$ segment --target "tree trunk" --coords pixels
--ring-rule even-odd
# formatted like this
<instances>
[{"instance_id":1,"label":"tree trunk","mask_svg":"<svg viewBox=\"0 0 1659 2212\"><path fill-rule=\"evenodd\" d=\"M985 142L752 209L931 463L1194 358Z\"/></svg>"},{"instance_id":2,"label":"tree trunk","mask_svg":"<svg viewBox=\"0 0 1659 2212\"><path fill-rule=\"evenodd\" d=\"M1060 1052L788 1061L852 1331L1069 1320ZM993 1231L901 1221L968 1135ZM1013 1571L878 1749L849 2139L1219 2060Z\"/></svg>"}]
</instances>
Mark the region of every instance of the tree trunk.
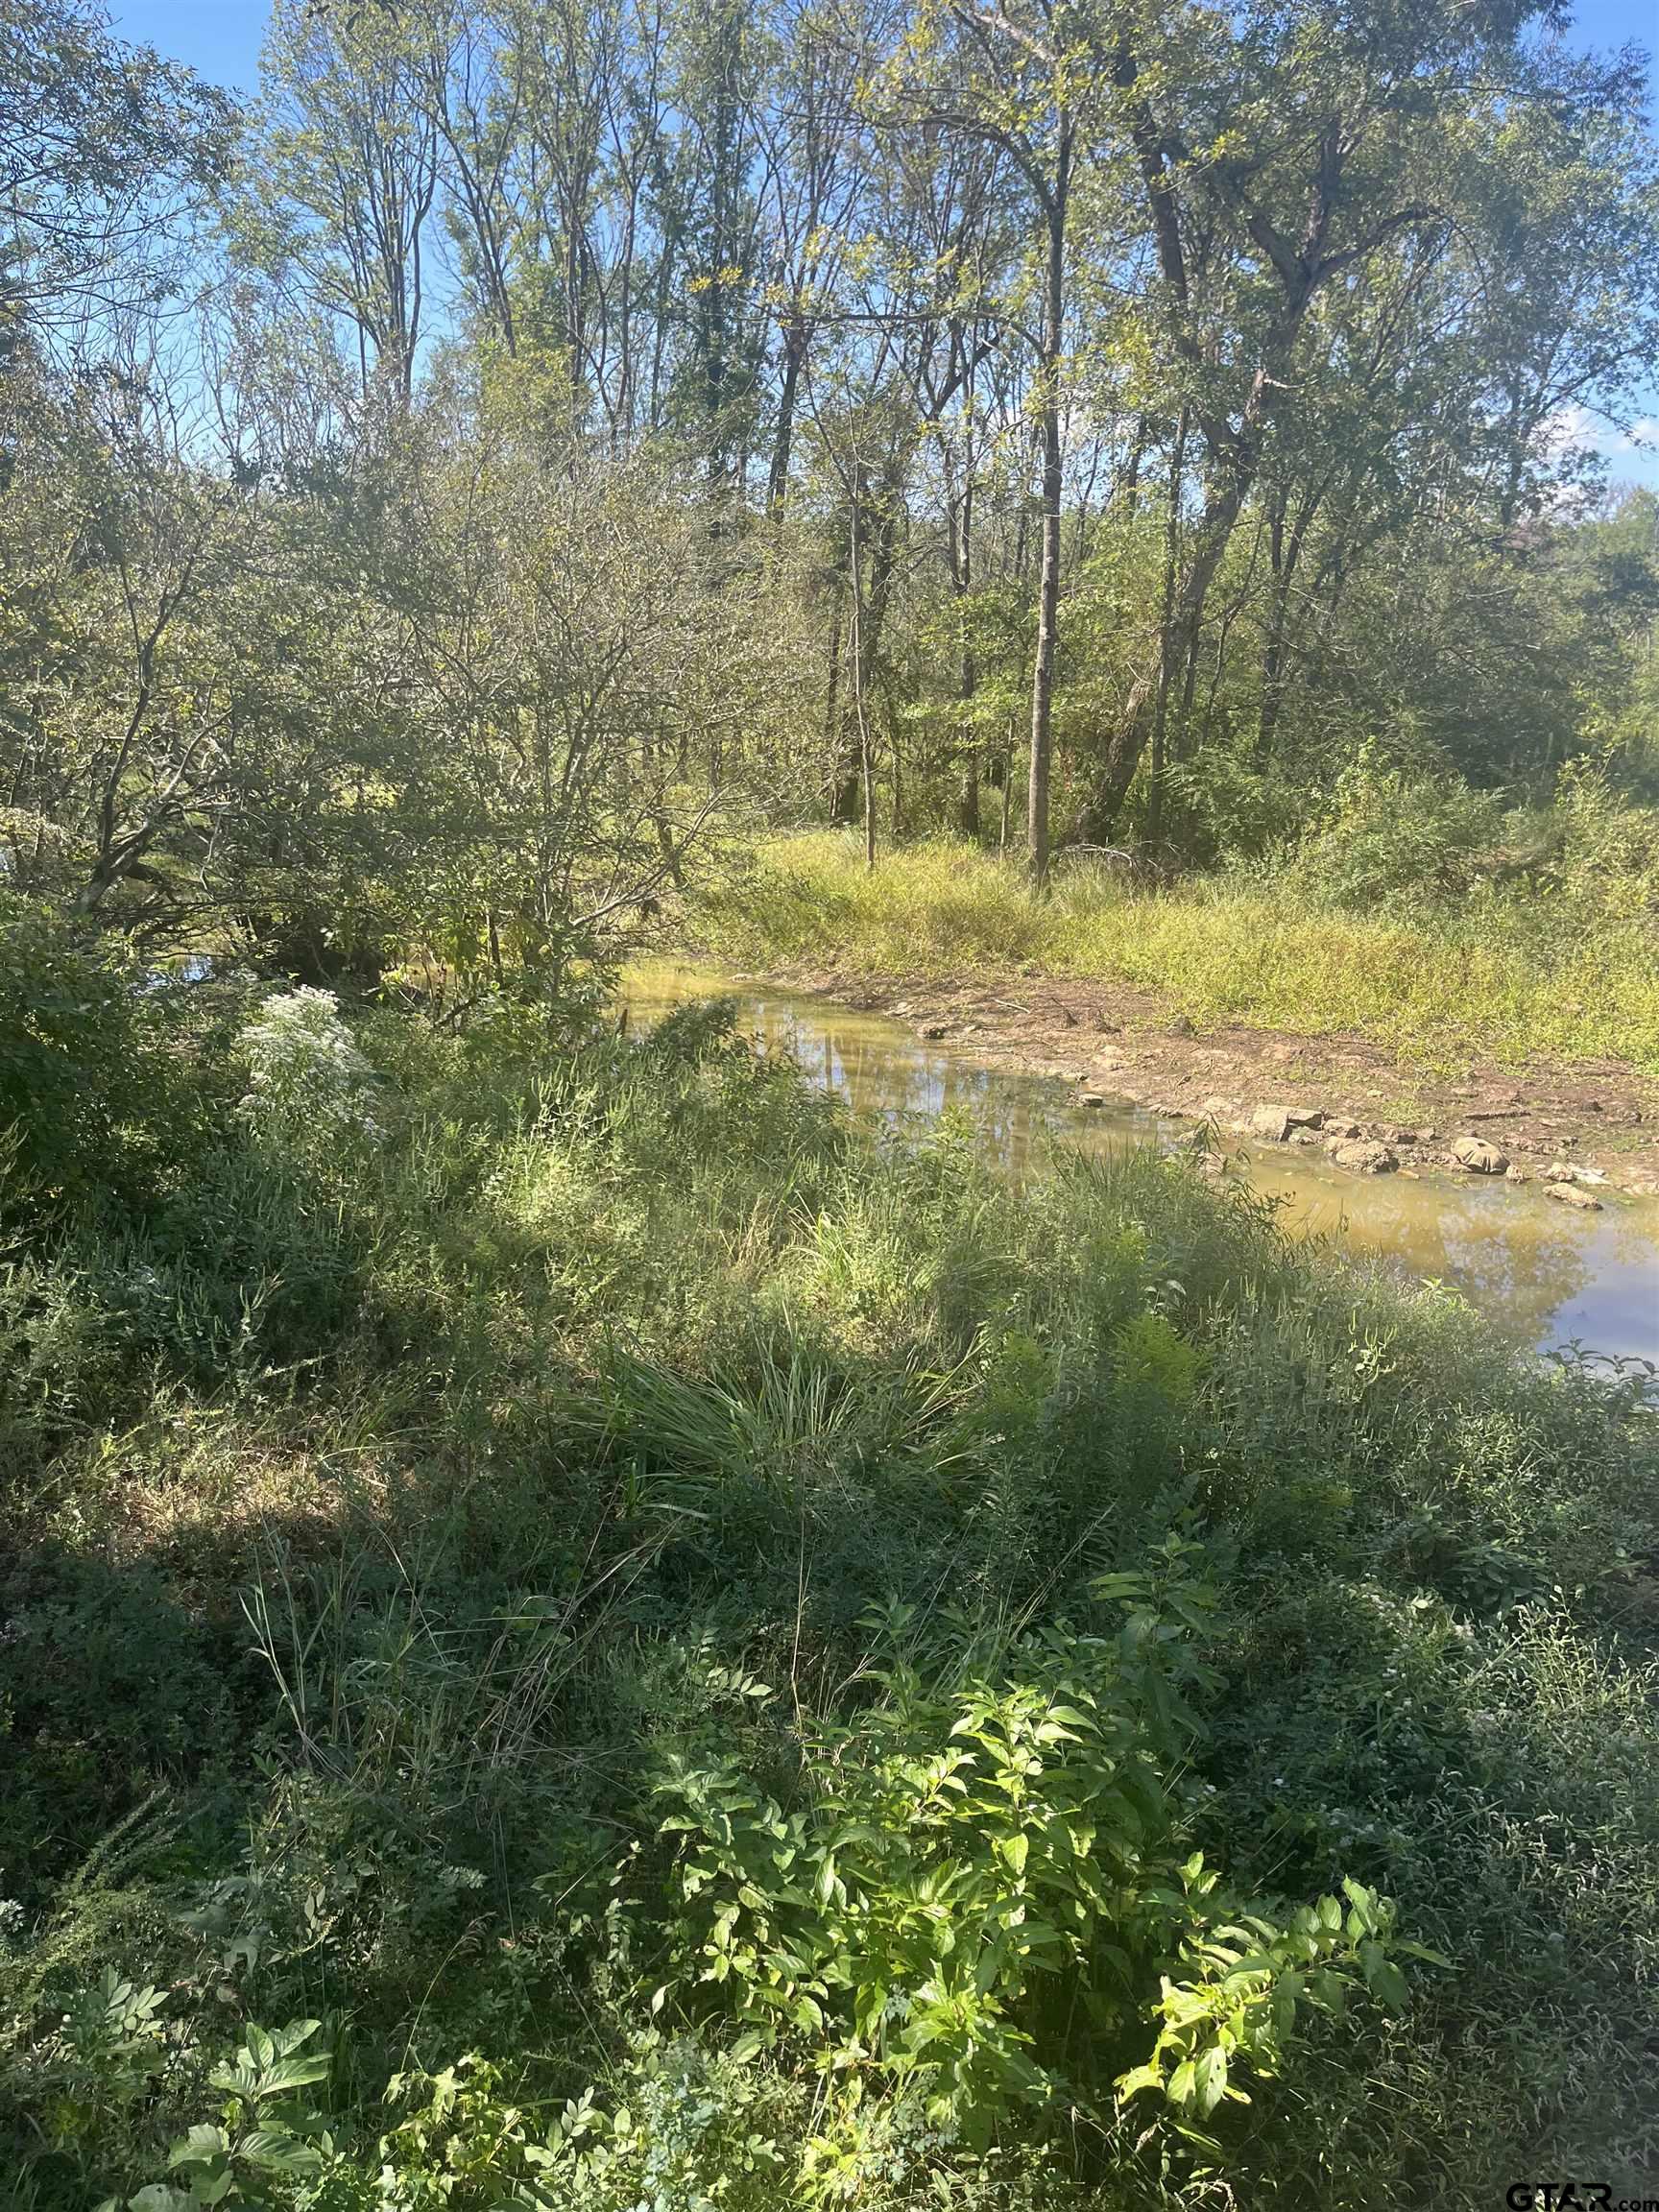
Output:
<instances>
[{"instance_id":1,"label":"tree trunk","mask_svg":"<svg viewBox=\"0 0 1659 2212\"><path fill-rule=\"evenodd\" d=\"M973 499L972 456L970 451L968 475L951 522L952 584L957 602L959 645L958 698L962 710L958 723L957 743L961 778L956 825L963 837L977 842L981 829L979 803L980 747L972 709L976 688L976 663L967 629L967 602L972 587L972 520Z\"/></svg>"},{"instance_id":2,"label":"tree trunk","mask_svg":"<svg viewBox=\"0 0 1659 2212\"><path fill-rule=\"evenodd\" d=\"M1057 623L1060 601L1063 490L1060 406L1060 363L1063 344L1064 265L1071 143L1070 122L1062 122L1053 188L1046 210L1046 301L1039 377L1041 406L1043 523L1039 589L1039 620L1032 690L1031 749L1028 790L1028 864L1033 890L1046 892L1049 871L1051 726Z\"/></svg>"},{"instance_id":3,"label":"tree trunk","mask_svg":"<svg viewBox=\"0 0 1659 2212\"><path fill-rule=\"evenodd\" d=\"M1284 698L1286 675L1285 652L1288 627L1288 597L1317 497L1305 498L1287 536L1285 528L1286 496L1282 493L1275 501L1269 519L1271 580L1268 615L1262 649L1260 708L1254 752L1257 768L1265 769L1270 762Z\"/></svg>"},{"instance_id":4,"label":"tree trunk","mask_svg":"<svg viewBox=\"0 0 1659 2212\"><path fill-rule=\"evenodd\" d=\"M863 488L860 482L854 486L850 525L850 565L852 588L852 624L851 654L862 789L866 868L874 871L877 855L877 814L873 736L868 709L868 679L871 658L866 637L868 627L863 597L860 530L863 506Z\"/></svg>"},{"instance_id":5,"label":"tree trunk","mask_svg":"<svg viewBox=\"0 0 1659 2212\"><path fill-rule=\"evenodd\" d=\"M787 486L792 445L793 419L800 375L805 352L805 333L793 326L785 334L783 370L779 395L778 415L769 472L767 499L768 510L775 520L781 519Z\"/></svg>"},{"instance_id":6,"label":"tree trunk","mask_svg":"<svg viewBox=\"0 0 1659 2212\"><path fill-rule=\"evenodd\" d=\"M1151 734L1150 782L1146 826L1147 844L1156 849L1162 838L1169 688L1172 675L1168 643L1176 594L1180 549L1180 503L1189 424L1188 407L1182 404L1171 449L1160 628L1160 645Z\"/></svg>"},{"instance_id":7,"label":"tree trunk","mask_svg":"<svg viewBox=\"0 0 1659 2212\"><path fill-rule=\"evenodd\" d=\"M1195 546L1162 641L1156 666L1138 680L1132 688L1108 753L1106 764L1085 815L1087 834L1100 841L1108 841L1149 738L1149 712L1160 680L1166 685L1176 669L1184 666L1199 632L1210 585L1229 541L1247 489L1247 477L1240 472L1221 491L1211 494L1195 534Z\"/></svg>"},{"instance_id":8,"label":"tree trunk","mask_svg":"<svg viewBox=\"0 0 1659 2212\"><path fill-rule=\"evenodd\" d=\"M842 605L838 587L832 613L828 670L825 728L825 788L830 793L830 821L844 826L857 820L858 799L856 774L849 768L844 714L840 692L842 643Z\"/></svg>"}]
</instances>

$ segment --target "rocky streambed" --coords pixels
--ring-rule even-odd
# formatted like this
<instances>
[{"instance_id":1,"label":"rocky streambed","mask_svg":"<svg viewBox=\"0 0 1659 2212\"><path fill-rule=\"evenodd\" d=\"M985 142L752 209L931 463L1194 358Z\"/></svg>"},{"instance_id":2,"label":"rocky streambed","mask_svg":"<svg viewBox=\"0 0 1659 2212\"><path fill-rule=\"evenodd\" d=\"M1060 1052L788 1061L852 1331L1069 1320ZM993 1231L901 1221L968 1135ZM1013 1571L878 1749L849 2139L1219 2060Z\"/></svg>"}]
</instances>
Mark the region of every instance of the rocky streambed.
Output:
<instances>
[{"instance_id":1,"label":"rocky streambed","mask_svg":"<svg viewBox=\"0 0 1659 2212\"><path fill-rule=\"evenodd\" d=\"M1163 1118L1208 1125L1257 1143L1319 1147L1344 1171L1355 1174L1423 1173L1539 1182L1566 1206L1588 1211L1609 1193L1659 1196L1659 1085L1614 1064L1543 1065L1522 1070L1474 1062L1454 1071L1405 1061L1366 1040L1329 1035L1289 1035L1226 1022L1201 1026L1129 990L1040 975L912 987L818 971L771 979L906 1022L925 1040L967 1049L994 1064L1071 1082L1085 1102L1130 1101Z\"/></svg>"}]
</instances>

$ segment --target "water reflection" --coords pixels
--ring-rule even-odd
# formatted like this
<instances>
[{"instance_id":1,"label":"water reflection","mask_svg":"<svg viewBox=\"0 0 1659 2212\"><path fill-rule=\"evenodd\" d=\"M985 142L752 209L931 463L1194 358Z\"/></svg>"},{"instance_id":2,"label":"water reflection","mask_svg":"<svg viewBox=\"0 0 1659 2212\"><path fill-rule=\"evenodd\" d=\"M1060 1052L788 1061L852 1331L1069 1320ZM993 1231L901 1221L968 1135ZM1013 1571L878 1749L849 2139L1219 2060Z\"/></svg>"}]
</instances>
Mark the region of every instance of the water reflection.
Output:
<instances>
[{"instance_id":1,"label":"water reflection","mask_svg":"<svg viewBox=\"0 0 1659 2212\"><path fill-rule=\"evenodd\" d=\"M1549 1201L1538 1187L1465 1183L1437 1176L1357 1178L1339 1172L1315 1150L1250 1149L1247 1168L1257 1187L1283 1199L1286 1222L1300 1233L1338 1237L1355 1249L1383 1255L1412 1276L1449 1283L1522 1339L1544 1348L1577 1340L1604 1354L1659 1358L1659 1201L1611 1202L1601 1214L1577 1214ZM641 963L625 977L625 994L635 1016L648 1024L674 1005L724 992L737 998L742 1022L764 1050L791 1050L812 1080L845 1096L855 1109L885 1118L959 1109L971 1117L1011 1172L1023 1175L1054 1134L1090 1150L1135 1142L1179 1143L1190 1132L1129 1105L1084 1110L1065 1085L976 1065L970 1046L926 1043L894 1020L677 963Z\"/></svg>"}]
</instances>

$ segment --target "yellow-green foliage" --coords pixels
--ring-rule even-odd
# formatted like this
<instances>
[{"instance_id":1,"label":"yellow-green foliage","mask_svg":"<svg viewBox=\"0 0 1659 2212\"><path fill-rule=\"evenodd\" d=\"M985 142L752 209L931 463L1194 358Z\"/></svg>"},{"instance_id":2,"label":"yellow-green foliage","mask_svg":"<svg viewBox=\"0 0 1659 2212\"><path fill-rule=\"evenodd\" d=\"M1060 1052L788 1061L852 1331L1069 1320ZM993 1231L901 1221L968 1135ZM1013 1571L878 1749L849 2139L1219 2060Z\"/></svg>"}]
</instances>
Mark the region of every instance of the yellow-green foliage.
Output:
<instances>
[{"instance_id":1,"label":"yellow-green foliage","mask_svg":"<svg viewBox=\"0 0 1659 2212\"><path fill-rule=\"evenodd\" d=\"M1097 867L1060 877L1047 902L1032 899L1017 864L961 844L938 840L888 854L870 874L853 839L820 832L768 842L743 876L698 891L686 920L693 943L712 954L756 965L802 960L926 979L967 976L1030 960L1057 975L1109 979L1150 991L1193 1018L1308 1031L1342 1031L1376 1039L1431 1063L1544 1053L1568 1059L1615 1057L1659 1072L1659 936L1647 917L1622 918L1513 895L1476 897L1459 911L1365 915L1316 907L1269 880L1200 879L1159 891L1131 887Z\"/></svg>"}]
</instances>

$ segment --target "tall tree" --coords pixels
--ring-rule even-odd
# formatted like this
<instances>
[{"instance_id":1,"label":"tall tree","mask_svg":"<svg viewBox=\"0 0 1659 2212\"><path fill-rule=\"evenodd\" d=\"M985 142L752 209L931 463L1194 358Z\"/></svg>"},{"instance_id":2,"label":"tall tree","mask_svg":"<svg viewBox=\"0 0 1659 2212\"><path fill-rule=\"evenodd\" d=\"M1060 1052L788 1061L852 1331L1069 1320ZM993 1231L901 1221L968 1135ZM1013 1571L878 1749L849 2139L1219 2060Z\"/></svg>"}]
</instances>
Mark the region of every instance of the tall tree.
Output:
<instances>
[{"instance_id":1,"label":"tall tree","mask_svg":"<svg viewBox=\"0 0 1659 2212\"><path fill-rule=\"evenodd\" d=\"M0 131L0 373L25 335L68 347L96 337L109 316L163 306L183 279L180 260L192 215L204 206L225 174L232 147L235 108L226 95L200 83L188 69L112 36L98 12L72 0L0 0L0 80L7 115Z\"/></svg>"}]
</instances>

